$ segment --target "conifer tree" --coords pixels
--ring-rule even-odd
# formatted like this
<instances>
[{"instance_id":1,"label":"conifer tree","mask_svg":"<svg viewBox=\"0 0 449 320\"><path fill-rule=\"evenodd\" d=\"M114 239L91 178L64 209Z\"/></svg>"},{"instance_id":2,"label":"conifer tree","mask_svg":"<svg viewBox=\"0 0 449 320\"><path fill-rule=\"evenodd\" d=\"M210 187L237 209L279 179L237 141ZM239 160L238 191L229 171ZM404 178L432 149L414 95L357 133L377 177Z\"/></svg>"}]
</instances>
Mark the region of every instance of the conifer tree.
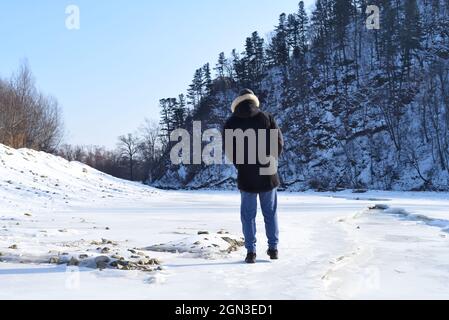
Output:
<instances>
[{"instance_id":1,"label":"conifer tree","mask_svg":"<svg viewBox=\"0 0 449 320\"><path fill-rule=\"evenodd\" d=\"M304 54L308 51L308 36L309 18L307 13L305 9L304 1L300 1L299 5L298 16L297 21L298 19L298 33L299 31L298 40L298 46L301 53Z\"/></svg>"},{"instance_id":2,"label":"conifer tree","mask_svg":"<svg viewBox=\"0 0 449 320\"><path fill-rule=\"evenodd\" d=\"M287 20L287 26L288 34L287 41L290 48L293 53L293 57L296 58L300 55L299 34L299 20L297 15L295 14L289 14Z\"/></svg>"},{"instance_id":3,"label":"conifer tree","mask_svg":"<svg viewBox=\"0 0 449 320\"><path fill-rule=\"evenodd\" d=\"M218 61L215 68L214 69L216 72L219 79L223 80L225 76L225 75L227 60L224 52L221 52L219 55Z\"/></svg>"},{"instance_id":4,"label":"conifer tree","mask_svg":"<svg viewBox=\"0 0 449 320\"><path fill-rule=\"evenodd\" d=\"M243 61L244 67L242 69L244 77L243 82L248 85L254 88L257 88L264 74L265 68L265 55L264 40L259 36L258 32L254 32L251 36L246 39L245 50Z\"/></svg>"},{"instance_id":5,"label":"conifer tree","mask_svg":"<svg viewBox=\"0 0 449 320\"><path fill-rule=\"evenodd\" d=\"M412 50L420 49L422 36L420 16L418 6L416 0L405 0L404 5L404 20L403 25L401 31L400 39L401 45L403 52L403 68L408 72L410 71Z\"/></svg>"},{"instance_id":6,"label":"conifer tree","mask_svg":"<svg viewBox=\"0 0 449 320\"><path fill-rule=\"evenodd\" d=\"M339 51L342 52L344 60L346 60L346 53L347 27L351 20L353 13L353 9L352 5L351 0L335 0L333 3L333 8L332 12L333 16L333 27L335 31L335 39L338 46Z\"/></svg>"},{"instance_id":7,"label":"conifer tree","mask_svg":"<svg viewBox=\"0 0 449 320\"><path fill-rule=\"evenodd\" d=\"M329 80L330 75L329 56L330 49L329 48L331 43L333 43L331 37L331 8L328 0L316 0L316 9L312 12L311 23L311 46L313 47L312 58L313 64L317 70L321 70L326 84Z\"/></svg>"},{"instance_id":8,"label":"conifer tree","mask_svg":"<svg viewBox=\"0 0 449 320\"><path fill-rule=\"evenodd\" d=\"M203 80L201 88L201 96L204 97L208 96L211 94L212 86L212 76L210 66L210 64L208 63L204 65L202 69L203 76Z\"/></svg>"},{"instance_id":9,"label":"conifer tree","mask_svg":"<svg viewBox=\"0 0 449 320\"><path fill-rule=\"evenodd\" d=\"M161 136L166 144L167 144L170 139L170 135L173 129L173 125L172 121L173 117L173 110L170 105L170 99L161 99L160 102L160 107L161 111L160 112L161 116L160 125L162 134Z\"/></svg>"},{"instance_id":10,"label":"conifer tree","mask_svg":"<svg viewBox=\"0 0 449 320\"><path fill-rule=\"evenodd\" d=\"M236 82L238 86L244 86L246 82L247 77L246 74L247 73L246 66L244 60L245 59L241 59L240 55L235 48L232 52L232 61L233 69L235 73L235 82Z\"/></svg>"},{"instance_id":11,"label":"conifer tree","mask_svg":"<svg viewBox=\"0 0 449 320\"><path fill-rule=\"evenodd\" d=\"M204 79L203 68L202 68L195 70L194 78L191 85L189 87L187 95L189 105L190 105L195 109L197 108L203 97L204 91L203 92Z\"/></svg>"},{"instance_id":12,"label":"conifer tree","mask_svg":"<svg viewBox=\"0 0 449 320\"><path fill-rule=\"evenodd\" d=\"M399 26L399 22L397 19L397 8L391 6L391 0L384 0L382 8L383 13L382 26L380 38L380 55L381 61L380 65L383 69L387 75L390 80L395 77L396 62L396 57L398 50L398 41L399 36L398 32Z\"/></svg>"},{"instance_id":13,"label":"conifer tree","mask_svg":"<svg viewBox=\"0 0 449 320\"><path fill-rule=\"evenodd\" d=\"M171 99L171 105L173 109L171 122L173 123L173 127L176 128L183 128L185 125L186 118L188 113L185 96L183 94L179 95L177 100L175 99Z\"/></svg>"},{"instance_id":14,"label":"conifer tree","mask_svg":"<svg viewBox=\"0 0 449 320\"><path fill-rule=\"evenodd\" d=\"M267 51L269 59L272 64L276 66L285 66L288 64L290 53L289 55L288 36L288 32L287 17L285 13L281 14L279 19L279 23L275 30L274 35L271 41L268 51Z\"/></svg>"}]
</instances>

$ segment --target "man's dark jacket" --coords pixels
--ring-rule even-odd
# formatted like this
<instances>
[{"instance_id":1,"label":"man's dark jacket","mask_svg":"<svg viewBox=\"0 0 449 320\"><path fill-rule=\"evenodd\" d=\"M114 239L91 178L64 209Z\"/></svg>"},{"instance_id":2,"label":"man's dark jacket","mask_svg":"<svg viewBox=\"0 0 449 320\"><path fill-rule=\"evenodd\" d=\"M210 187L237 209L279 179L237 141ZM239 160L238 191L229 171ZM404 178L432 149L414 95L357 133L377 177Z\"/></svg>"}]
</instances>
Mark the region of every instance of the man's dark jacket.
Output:
<instances>
[{"instance_id":1,"label":"man's dark jacket","mask_svg":"<svg viewBox=\"0 0 449 320\"><path fill-rule=\"evenodd\" d=\"M236 107L235 111L225 124L223 133L225 138L226 130L235 130L240 129L244 132L249 129L255 130L257 135L258 130L263 129L267 130L266 135L267 139L266 144L267 155L270 155L270 129L277 129L279 133L278 136L278 158L282 152L284 144L282 133L277 124L273 116L260 110L254 102L250 100L245 100ZM235 165L238 171L238 188L242 191L253 193L260 193L270 191L280 186L280 179L278 174L269 176L260 174L260 169L270 165L261 165L257 158L257 164L248 164L248 139L245 139L245 164L236 164L236 139L234 139L234 158L230 159ZM258 147L256 149L258 153ZM223 139L225 144L225 139Z\"/></svg>"}]
</instances>

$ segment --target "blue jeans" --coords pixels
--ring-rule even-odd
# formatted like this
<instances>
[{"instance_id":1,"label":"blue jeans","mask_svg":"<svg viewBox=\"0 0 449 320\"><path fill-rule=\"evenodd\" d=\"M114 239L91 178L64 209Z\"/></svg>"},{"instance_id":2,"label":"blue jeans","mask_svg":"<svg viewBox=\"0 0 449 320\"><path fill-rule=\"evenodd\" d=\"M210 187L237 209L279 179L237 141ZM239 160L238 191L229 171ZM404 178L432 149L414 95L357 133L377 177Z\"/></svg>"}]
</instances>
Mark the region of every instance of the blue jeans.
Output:
<instances>
[{"instance_id":1,"label":"blue jeans","mask_svg":"<svg viewBox=\"0 0 449 320\"><path fill-rule=\"evenodd\" d=\"M256 230L257 202L257 197L259 196L265 223L266 233L268 240L268 245L270 249L277 249L279 241L279 233L277 209L277 188L271 191L257 194L258 193L250 193L241 191L241 218L245 240L245 246L248 252L256 253Z\"/></svg>"}]
</instances>

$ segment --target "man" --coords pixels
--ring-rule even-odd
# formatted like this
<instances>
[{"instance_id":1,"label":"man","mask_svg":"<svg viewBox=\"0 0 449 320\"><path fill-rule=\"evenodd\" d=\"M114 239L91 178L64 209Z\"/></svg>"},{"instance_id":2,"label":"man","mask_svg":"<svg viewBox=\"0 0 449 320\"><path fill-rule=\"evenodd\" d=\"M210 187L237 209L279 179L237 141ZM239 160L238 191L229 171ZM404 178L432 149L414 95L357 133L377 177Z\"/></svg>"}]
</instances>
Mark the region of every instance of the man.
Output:
<instances>
[{"instance_id":1,"label":"man","mask_svg":"<svg viewBox=\"0 0 449 320\"><path fill-rule=\"evenodd\" d=\"M277 161L283 149L283 139L282 134L273 116L260 110L260 103L258 98L250 89L244 89L232 104L232 115L227 121L224 127L225 140L225 151L228 158L236 167L238 171L238 186L241 193L241 218L245 240L245 246L248 252L245 262L251 264L256 263L256 231L257 197L259 197L264 218L267 238L268 238L268 255L273 260L278 260L278 252L279 234L277 208L277 189L281 183L277 171ZM275 171L266 170L269 164L259 158L260 146L265 147L265 158L275 159ZM245 138L239 141L244 141L243 148L236 147L236 132L245 133ZM277 151L273 155L273 142ZM253 141L249 141L252 136L257 138ZM232 140L227 139L233 132ZM251 161L256 153L256 161ZM266 134L260 136L261 131ZM250 130L256 133L251 135ZM232 141L231 146L227 141Z\"/></svg>"}]
</instances>

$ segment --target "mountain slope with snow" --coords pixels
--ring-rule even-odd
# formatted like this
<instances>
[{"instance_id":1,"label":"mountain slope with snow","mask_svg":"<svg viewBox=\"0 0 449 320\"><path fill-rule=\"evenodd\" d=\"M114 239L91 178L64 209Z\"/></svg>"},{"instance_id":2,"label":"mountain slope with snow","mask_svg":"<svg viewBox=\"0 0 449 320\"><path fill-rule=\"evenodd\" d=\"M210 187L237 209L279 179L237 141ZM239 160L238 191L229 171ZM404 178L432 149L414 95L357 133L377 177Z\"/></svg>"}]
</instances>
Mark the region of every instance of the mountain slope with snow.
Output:
<instances>
[{"instance_id":1,"label":"mountain slope with snow","mask_svg":"<svg viewBox=\"0 0 449 320\"><path fill-rule=\"evenodd\" d=\"M371 30L366 27L366 1L320 1L320 11L314 11L308 33L308 49L296 60L293 55L285 65L275 65L266 57L271 51L265 50L265 59L254 63L263 65L259 81L249 81L244 77L257 71L252 62L259 59L247 42L246 52L228 59L226 67L233 71L227 79L216 78L210 93L195 110L193 118L202 122L204 128L221 128L230 114L230 105L242 87L250 86L261 99L261 108L275 116L285 136L285 152L281 158L279 171L284 188L292 191L358 188L380 190L449 191L449 53L449 2L440 0L431 1L377 0L369 3L380 7L381 30ZM223 189L235 182L235 173L220 166L191 166L185 168L174 166L167 160L156 186L167 188L212 188ZM349 2L359 6L339 16L333 13ZM278 36L283 37L281 30L291 30L281 22L277 28ZM412 34L411 24L416 25L417 36ZM192 130L189 121L186 128Z\"/></svg>"}]
</instances>

